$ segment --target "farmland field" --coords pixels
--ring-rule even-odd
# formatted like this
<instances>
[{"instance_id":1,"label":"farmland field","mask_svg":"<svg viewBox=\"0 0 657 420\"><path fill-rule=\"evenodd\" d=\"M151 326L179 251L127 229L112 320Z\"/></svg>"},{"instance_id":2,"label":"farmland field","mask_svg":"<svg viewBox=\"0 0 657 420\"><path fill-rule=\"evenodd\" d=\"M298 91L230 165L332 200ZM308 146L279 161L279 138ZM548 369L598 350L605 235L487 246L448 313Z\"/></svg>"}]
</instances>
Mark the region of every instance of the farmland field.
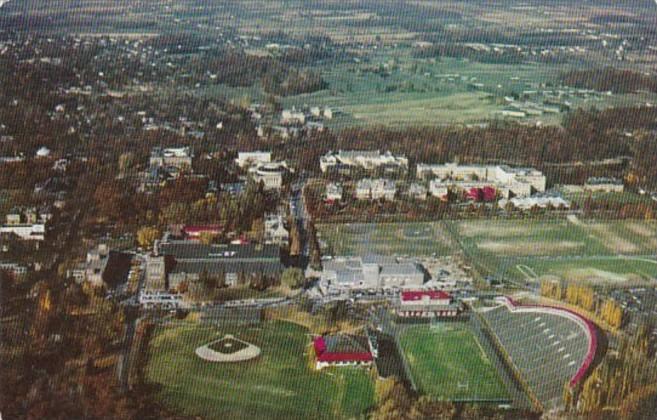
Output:
<instances>
[{"instance_id":1,"label":"farmland field","mask_svg":"<svg viewBox=\"0 0 657 420\"><path fill-rule=\"evenodd\" d=\"M157 387L159 400L179 413L189 416L201 416L205 418L307 418L328 415L332 418L351 418L359 416L374 404L374 391L370 376L366 370L353 368L334 369L317 372L309 368L306 352L310 350L308 332L304 327L287 322L274 321L248 328L219 328L190 323L158 328L151 342L149 360L146 370L146 379ZM212 363L199 359L194 352L196 348L225 335L231 334L261 348L262 354L255 360L233 364Z\"/></svg>"},{"instance_id":2,"label":"farmland field","mask_svg":"<svg viewBox=\"0 0 657 420\"><path fill-rule=\"evenodd\" d=\"M436 399L459 400L504 400L510 398L495 367L488 358L475 337L466 327L454 324L436 330L426 325L410 327L401 334L400 342L410 366L411 372L420 391Z\"/></svg>"},{"instance_id":3,"label":"farmland field","mask_svg":"<svg viewBox=\"0 0 657 420\"><path fill-rule=\"evenodd\" d=\"M449 255L454 251L449 235L442 227L440 223L394 223L372 224L356 223L358 224L330 224L318 225L318 229L320 241L325 245L326 255L365 255L372 254L393 256L408 255L414 256Z\"/></svg>"}]
</instances>

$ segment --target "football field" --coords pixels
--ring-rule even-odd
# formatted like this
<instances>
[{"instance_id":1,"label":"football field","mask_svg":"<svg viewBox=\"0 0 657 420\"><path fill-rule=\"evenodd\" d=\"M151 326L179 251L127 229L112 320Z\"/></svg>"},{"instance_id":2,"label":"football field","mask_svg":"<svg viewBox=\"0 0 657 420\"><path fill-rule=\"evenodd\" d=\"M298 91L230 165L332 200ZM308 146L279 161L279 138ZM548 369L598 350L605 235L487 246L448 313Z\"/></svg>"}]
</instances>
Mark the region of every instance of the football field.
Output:
<instances>
[{"instance_id":1,"label":"football field","mask_svg":"<svg viewBox=\"0 0 657 420\"><path fill-rule=\"evenodd\" d=\"M471 331L465 326L457 324L442 324L439 329L426 325L412 326L402 332L400 342L416 384L421 392L437 399L459 401L499 401L509 399L505 386L496 369Z\"/></svg>"}]
</instances>

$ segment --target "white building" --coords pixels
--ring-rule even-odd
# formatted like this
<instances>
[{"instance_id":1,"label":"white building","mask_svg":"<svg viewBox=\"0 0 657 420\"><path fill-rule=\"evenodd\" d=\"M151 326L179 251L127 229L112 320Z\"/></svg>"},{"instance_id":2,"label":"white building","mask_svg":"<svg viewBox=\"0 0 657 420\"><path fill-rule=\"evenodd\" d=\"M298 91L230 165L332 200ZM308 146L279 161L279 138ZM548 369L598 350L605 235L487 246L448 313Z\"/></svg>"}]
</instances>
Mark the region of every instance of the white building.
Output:
<instances>
[{"instance_id":1,"label":"white building","mask_svg":"<svg viewBox=\"0 0 657 420\"><path fill-rule=\"evenodd\" d=\"M306 118L304 113L293 108L292 110L287 109L282 111L281 116L281 124L287 125L290 124L301 124L301 125L305 124Z\"/></svg>"},{"instance_id":2,"label":"white building","mask_svg":"<svg viewBox=\"0 0 657 420\"><path fill-rule=\"evenodd\" d=\"M192 161L193 155L190 147L164 148L155 147L151 152L149 163L151 167L174 167L179 169L192 167Z\"/></svg>"},{"instance_id":3,"label":"white building","mask_svg":"<svg viewBox=\"0 0 657 420\"><path fill-rule=\"evenodd\" d=\"M80 265L80 267L71 271L71 276L79 283L86 281L95 286L100 286L104 285L104 275L109 259L109 249L106 244L100 244L98 247L87 252L86 259L84 263Z\"/></svg>"},{"instance_id":4,"label":"white building","mask_svg":"<svg viewBox=\"0 0 657 420\"><path fill-rule=\"evenodd\" d=\"M413 199L420 200L425 200L427 197L427 188L423 185L419 183L412 183L409 187L407 192L409 197Z\"/></svg>"},{"instance_id":5,"label":"white building","mask_svg":"<svg viewBox=\"0 0 657 420\"><path fill-rule=\"evenodd\" d=\"M543 193L546 189L546 177L539 171L533 168L518 168L505 165L459 165L455 163L445 164L418 164L416 168L416 176L421 179L434 178L442 183L434 183L435 194L430 183L430 192L436 196L442 196L445 187L449 185L462 190L473 188L493 187L500 192L502 196L507 197L511 195L519 197L528 197L534 192Z\"/></svg>"},{"instance_id":6,"label":"white building","mask_svg":"<svg viewBox=\"0 0 657 420\"><path fill-rule=\"evenodd\" d=\"M326 187L326 200L329 201L341 201L343 198L343 188L340 184L336 183L329 183Z\"/></svg>"},{"instance_id":7,"label":"white building","mask_svg":"<svg viewBox=\"0 0 657 420\"><path fill-rule=\"evenodd\" d=\"M338 257L323 261L323 270L320 277L320 287L325 293L336 294L346 293L355 290L378 289L395 287L422 286L425 280L425 274L419 265L413 262L403 262L393 257L384 257L369 256L365 257Z\"/></svg>"},{"instance_id":8,"label":"white building","mask_svg":"<svg viewBox=\"0 0 657 420\"><path fill-rule=\"evenodd\" d=\"M285 162L272 162L268 163L264 163L257 166L254 166L249 169L249 173L253 178L256 183L263 182L265 190L280 190L283 185L284 176L288 172L288 168Z\"/></svg>"},{"instance_id":9,"label":"white building","mask_svg":"<svg viewBox=\"0 0 657 420\"><path fill-rule=\"evenodd\" d=\"M357 182L356 189L356 198L360 200L376 200L381 199L390 200L394 200L397 191L397 187L393 181L386 179L364 179Z\"/></svg>"},{"instance_id":10,"label":"white building","mask_svg":"<svg viewBox=\"0 0 657 420\"><path fill-rule=\"evenodd\" d=\"M604 177L592 177L587 180L584 186L584 191L597 192L624 192L624 184L622 180L616 178Z\"/></svg>"},{"instance_id":11,"label":"white building","mask_svg":"<svg viewBox=\"0 0 657 420\"><path fill-rule=\"evenodd\" d=\"M236 160L235 161L239 167L243 168L260 165L261 164L266 164L271 162L271 152L265 151L257 151L253 152L239 152Z\"/></svg>"},{"instance_id":12,"label":"white building","mask_svg":"<svg viewBox=\"0 0 657 420\"><path fill-rule=\"evenodd\" d=\"M429 193L433 196L438 198L445 201L448 197L449 191L449 185L444 182L438 179L430 180L429 187Z\"/></svg>"},{"instance_id":13,"label":"white building","mask_svg":"<svg viewBox=\"0 0 657 420\"><path fill-rule=\"evenodd\" d=\"M34 224L20 224L6 225L0 226L0 234L14 234L19 238L23 240L36 241L45 241L46 225L41 223Z\"/></svg>"},{"instance_id":14,"label":"white building","mask_svg":"<svg viewBox=\"0 0 657 420\"><path fill-rule=\"evenodd\" d=\"M545 196L521 197L516 197L509 199L503 199L498 202L499 208L506 208L509 202L513 204L514 208L522 210L529 210L534 207L543 208L552 207L556 209L570 209L571 203L560 196L554 195L543 195Z\"/></svg>"},{"instance_id":15,"label":"white building","mask_svg":"<svg viewBox=\"0 0 657 420\"><path fill-rule=\"evenodd\" d=\"M284 217L280 214L270 214L265 217L264 225L265 231L265 242L269 244L275 244L281 246L287 245L289 242L289 232L284 225Z\"/></svg>"},{"instance_id":16,"label":"white building","mask_svg":"<svg viewBox=\"0 0 657 420\"><path fill-rule=\"evenodd\" d=\"M322 172L326 172L331 168L339 165L357 167L367 170L374 170L380 167L385 166L406 170L408 167L408 159L404 156L396 156L389 152L381 153L378 151L353 151L355 150L345 151L341 150L337 152L329 152L320 158L320 168Z\"/></svg>"}]
</instances>

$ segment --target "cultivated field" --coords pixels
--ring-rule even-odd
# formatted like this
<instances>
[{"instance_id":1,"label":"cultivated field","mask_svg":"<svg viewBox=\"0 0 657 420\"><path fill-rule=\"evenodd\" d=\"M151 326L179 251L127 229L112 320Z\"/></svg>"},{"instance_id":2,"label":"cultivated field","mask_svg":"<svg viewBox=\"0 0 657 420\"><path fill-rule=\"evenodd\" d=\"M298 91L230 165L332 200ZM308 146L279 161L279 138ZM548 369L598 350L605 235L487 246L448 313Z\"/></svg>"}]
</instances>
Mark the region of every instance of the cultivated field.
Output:
<instances>
[{"instance_id":1,"label":"cultivated field","mask_svg":"<svg viewBox=\"0 0 657 420\"><path fill-rule=\"evenodd\" d=\"M433 329L427 325L409 327L402 333L400 341L415 381L420 391L434 398L452 400L507 400L509 396L498 373L473 334L464 326L456 324L448 324L438 329Z\"/></svg>"},{"instance_id":2,"label":"cultivated field","mask_svg":"<svg viewBox=\"0 0 657 420\"><path fill-rule=\"evenodd\" d=\"M319 418L325 416L331 418L352 418L361 415L374 404L373 385L367 371L353 368L335 369L318 372L311 370L308 364L307 352L311 351L307 328L287 322L274 321L247 328L217 328L195 323L187 323L157 328L151 343L149 360L146 370L147 380L159 389L158 398L165 404L181 414L206 418ZM194 352L196 348L224 336L229 334L260 347L263 353L254 360L238 363L214 363L201 360Z\"/></svg>"},{"instance_id":3,"label":"cultivated field","mask_svg":"<svg viewBox=\"0 0 657 420\"><path fill-rule=\"evenodd\" d=\"M325 255L365 255L369 254L399 256L407 255L414 256L450 255L454 250L451 244L450 236L442 227L440 223L397 223L367 224L360 223L356 224L332 224L318 225L318 229L320 240L325 247Z\"/></svg>"}]
</instances>

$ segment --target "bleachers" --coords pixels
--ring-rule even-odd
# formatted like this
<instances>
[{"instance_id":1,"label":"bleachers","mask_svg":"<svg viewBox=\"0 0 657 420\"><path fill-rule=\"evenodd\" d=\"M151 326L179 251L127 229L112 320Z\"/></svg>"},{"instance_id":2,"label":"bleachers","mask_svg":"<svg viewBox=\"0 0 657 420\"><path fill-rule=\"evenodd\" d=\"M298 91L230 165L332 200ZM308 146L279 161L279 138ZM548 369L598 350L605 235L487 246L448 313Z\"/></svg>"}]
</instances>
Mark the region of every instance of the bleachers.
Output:
<instances>
[{"instance_id":1,"label":"bleachers","mask_svg":"<svg viewBox=\"0 0 657 420\"><path fill-rule=\"evenodd\" d=\"M547 408L561 406L564 386L572 380L586 361L590 348L590 340L581 324L568 317L548 312L540 312L540 308L532 308L537 312L511 312L507 306L501 306L482 314L509 355L515 365L540 402Z\"/></svg>"}]
</instances>

